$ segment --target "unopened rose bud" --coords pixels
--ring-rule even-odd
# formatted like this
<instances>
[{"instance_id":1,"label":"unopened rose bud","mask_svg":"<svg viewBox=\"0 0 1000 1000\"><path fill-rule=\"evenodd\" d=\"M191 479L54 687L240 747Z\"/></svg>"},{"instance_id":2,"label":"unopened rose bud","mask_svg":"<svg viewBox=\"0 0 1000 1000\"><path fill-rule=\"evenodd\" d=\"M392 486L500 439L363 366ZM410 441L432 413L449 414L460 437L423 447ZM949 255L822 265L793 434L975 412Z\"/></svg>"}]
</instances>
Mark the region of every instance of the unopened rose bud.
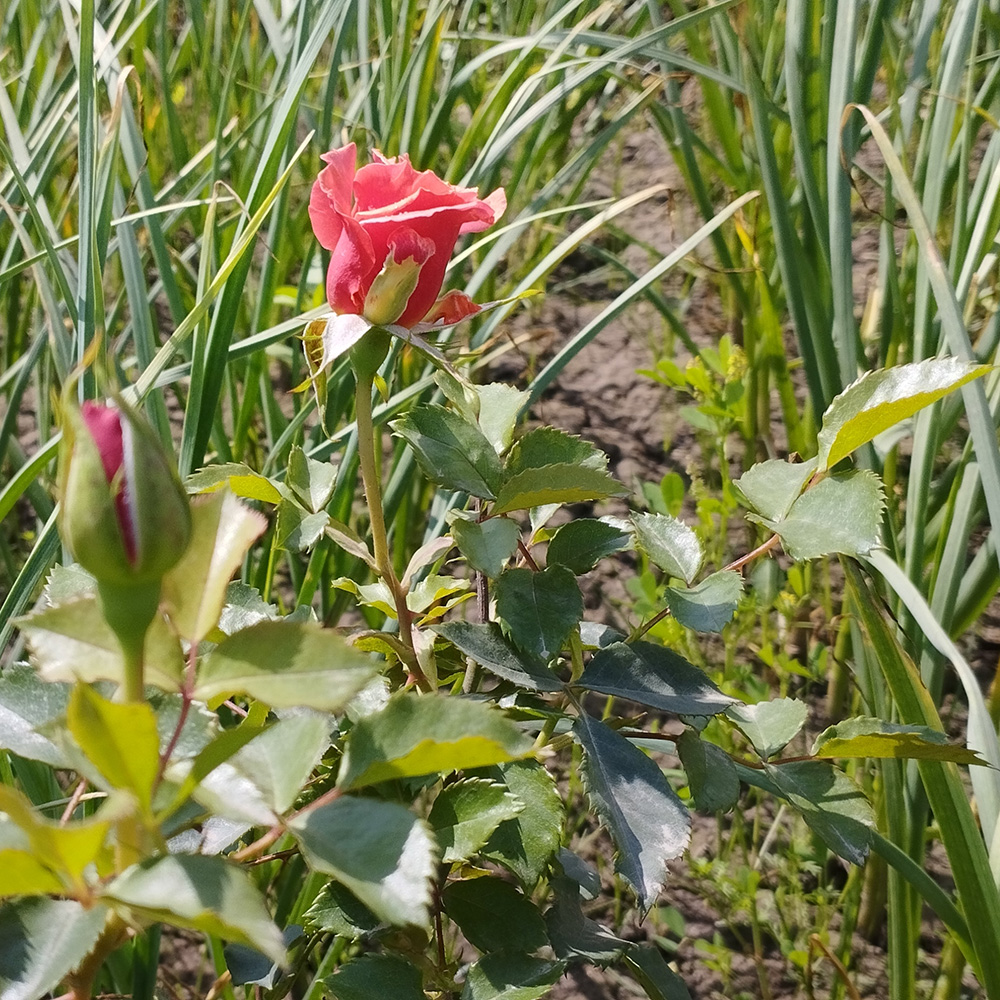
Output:
<instances>
[{"instance_id":1,"label":"unopened rose bud","mask_svg":"<svg viewBox=\"0 0 1000 1000\"><path fill-rule=\"evenodd\" d=\"M79 409L73 404L66 405L60 469L61 497L61 532L64 541L79 563L101 582L122 586L157 582L183 555L191 534L190 505L173 463L150 427L129 408L87 401Z\"/></svg>"}]
</instances>

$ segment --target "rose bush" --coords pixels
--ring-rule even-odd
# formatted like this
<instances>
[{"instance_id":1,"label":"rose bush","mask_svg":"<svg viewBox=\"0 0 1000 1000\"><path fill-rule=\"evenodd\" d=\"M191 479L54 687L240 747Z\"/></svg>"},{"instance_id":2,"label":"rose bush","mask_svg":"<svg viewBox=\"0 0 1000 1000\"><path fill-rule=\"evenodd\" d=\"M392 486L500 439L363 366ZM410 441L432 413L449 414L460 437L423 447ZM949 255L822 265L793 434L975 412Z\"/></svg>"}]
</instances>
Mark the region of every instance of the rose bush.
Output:
<instances>
[{"instance_id":1,"label":"rose bush","mask_svg":"<svg viewBox=\"0 0 1000 1000\"><path fill-rule=\"evenodd\" d=\"M372 163L357 169L355 143L322 155L326 165L313 185L309 207L313 230L321 245L332 253L326 283L329 302L335 314L362 317L375 326L393 324L409 328L422 321L453 323L480 310L464 293L454 291L439 299L446 269L459 235L488 229L506 209L506 198L501 188L481 200L476 190L450 185L430 171L416 171L406 155L390 159L375 150Z\"/></svg>"}]
</instances>

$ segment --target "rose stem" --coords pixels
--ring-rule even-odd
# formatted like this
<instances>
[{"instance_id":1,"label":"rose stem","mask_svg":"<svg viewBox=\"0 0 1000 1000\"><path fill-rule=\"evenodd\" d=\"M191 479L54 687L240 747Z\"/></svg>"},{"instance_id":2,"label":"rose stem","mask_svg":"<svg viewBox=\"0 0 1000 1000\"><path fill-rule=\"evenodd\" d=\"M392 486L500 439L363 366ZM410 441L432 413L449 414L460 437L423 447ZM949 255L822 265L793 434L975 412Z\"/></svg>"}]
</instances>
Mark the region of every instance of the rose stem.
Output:
<instances>
[{"instance_id":1,"label":"rose stem","mask_svg":"<svg viewBox=\"0 0 1000 1000\"><path fill-rule=\"evenodd\" d=\"M406 596L396 575L390 556L382 502L380 467L380 435L375 434L372 404L373 374L359 374L356 378L356 418L358 438L358 448L362 479L369 512L376 570L391 591L396 608L399 625L400 638L408 653L406 665L414 682L427 690L431 686L420 669L415 655L412 632L412 617L406 602Z\"/></svg>"}]
</instances>

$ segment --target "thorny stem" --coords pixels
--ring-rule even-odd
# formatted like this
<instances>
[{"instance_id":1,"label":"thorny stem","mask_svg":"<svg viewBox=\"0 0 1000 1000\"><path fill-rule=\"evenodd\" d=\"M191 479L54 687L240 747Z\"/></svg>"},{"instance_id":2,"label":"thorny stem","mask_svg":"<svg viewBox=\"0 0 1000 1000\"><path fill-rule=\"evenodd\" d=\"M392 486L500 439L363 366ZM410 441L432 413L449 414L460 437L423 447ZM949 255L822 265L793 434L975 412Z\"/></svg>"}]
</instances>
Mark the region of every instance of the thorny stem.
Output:
<instances>
[{"instance_id":1,"label":"thorny stem","mask_svg":"<svg viewBox=\"0 0 1000 1000\"><path fill-rule=\"evenodd\" d=\"M256 841L238 851L232 853L228 858L237 863L243 863L252 861L256 859L282 836L285 831L285 822L276 824ZM343 791L340 787L334 787L293 813L290 819L301 816L336 800L342 795Z\"/></svg>"},{"instance_id":2,"label":"thorny stem","mask_svg":"<svg viewBox=\"0 0 1000 1000\"><path fill-rule=\"evenodd\" d=\"M414 649L412 615L406 603L406 594L397 577L391 559L384 516L381 486L379 440L375 433L372 403L373 373L356 378L356 415L360 468L369 514L376 570L390 590L396 608L404 662L409 672L410 680L426 690L430 689L431 685L419 667Z\"/></svg>"},{"instance_id":3,"label":"thorny stem","mask_svg":"<svg viewBox=\"0 0 1000 1000\"><path fill-rule=\"evenodd\" d=\"M519 551L526 563L533 572L538 572L539 568L527 547L520 538L518 541L518 547Z\"/></svg>"},{"instance_id":4,"label":"thorny stem","mask_svg":"<svg viewBox=\"0 0 1000 1000\"><path fill-rule=\"evenodd\" d=\"M197 644L193 643L188 652L184 681L181 692L182 702L176 726L167 746L161 755L154 787L158 786L162 779L167 765L173 752L176 747L189 713L192 701L196 675Z\"/></svg>"},{"instance_id":5,"label":"thorny stem","mask_svg":"<svg viewBox=\"0 0 1000 1000\"><path fill-rule=\"evenodd\" d=\"M81 778L74 790L59 821L59 826L65 826L72 816L76 808L82 799L86 788L87 782L86 778Z\"/></svg>"}]
</instances>

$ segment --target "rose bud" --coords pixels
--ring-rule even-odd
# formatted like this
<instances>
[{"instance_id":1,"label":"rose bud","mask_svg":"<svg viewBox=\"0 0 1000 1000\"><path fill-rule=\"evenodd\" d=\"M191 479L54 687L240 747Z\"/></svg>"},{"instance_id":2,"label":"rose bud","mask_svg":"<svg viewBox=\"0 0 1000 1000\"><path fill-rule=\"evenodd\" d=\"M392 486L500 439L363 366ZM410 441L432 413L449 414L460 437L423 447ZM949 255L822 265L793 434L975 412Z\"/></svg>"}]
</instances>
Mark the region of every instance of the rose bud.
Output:
<instances>
[{"instance_id":1,"label":"rose bud","mask_svg":"<svg viewBox=\"0 0 1000 1000\"><path fill-rule=\"evenodd\" d=\"M100 581L123 587L137 584L159 582L163 575L182 558L191 533L190 505L174 465L151 428L128 407L85 401L79 409L72 403L66 404L60 465L62 538L78 562Z\"/></svg>"},{"instance_id":2,"label":"rose bud","mask_svg":"<svg viewBox=\"0 0 1000 1000\"><path fill-rule=\"evenodd\" d=\"M430 171L416 172L407 156L388 158L374 151L372 163L357 169L354 143L322 155L326 166L313 186L309 207L311 225L321 245L332 253L327 276L327 294L332 310L339 315L361 316L374 325L395 324L409 329L426 318L435 307L456 242L461 234L482 231L494 223L507 207L502 188L480 200L477 191L448 184ZM470 316L480 308L461 292L451 292L438 311L440 316Z\"/></svg>"}]
</instances>

